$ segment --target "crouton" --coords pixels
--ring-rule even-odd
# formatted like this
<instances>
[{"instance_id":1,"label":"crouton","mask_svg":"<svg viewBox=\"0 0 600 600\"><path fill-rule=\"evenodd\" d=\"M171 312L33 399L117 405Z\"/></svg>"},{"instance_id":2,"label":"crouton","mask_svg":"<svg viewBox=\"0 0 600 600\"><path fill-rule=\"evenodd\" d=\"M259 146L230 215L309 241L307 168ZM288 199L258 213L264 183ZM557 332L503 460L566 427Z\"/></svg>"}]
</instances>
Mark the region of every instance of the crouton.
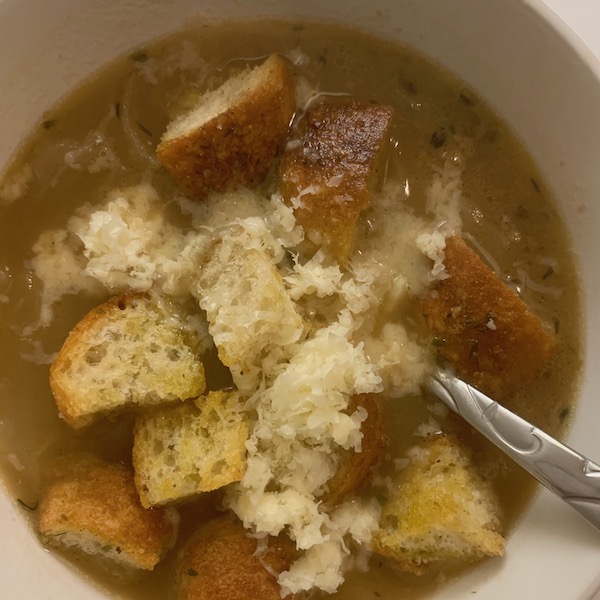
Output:
<instances>
[{"instance_id":1,"label":"crouton","mask_svg":"<svg viewBox=\"0 0 600 600\"><path fill-rule=\"evenodd\" d=\"M392 107L353 102L344 104L322 103L313 105L302 118L295 136L286 146L282 157L281 170L281 192L286 202L293 206L297 221L305 230L310 241L317 246L323 246L339 261L344 262L352 251L357 223L361 213L370 206L371 191L378 178L378 166L393 113Z\"/></svg>"},{"instance_id":2,"label":"crouton","mask_svg":"<svg viewBox=\"0 0 600 600\"><path fill-rule=\"evenodd\" d=\"M422 307L428 326L436 341L435 348L439 355L453 365L460 376L483 392L497 399L503 399L540 374L555 350L556 342L552 335L546 332L540 320L530 312L524 302L457 236L446 239L445 264L449 277L441 281L423 300Z\"/></svg>"},{"instance_id":3,"label":"crouton","mask_svg":"<svg viewBox=\"0 0 600 600\"><path fill-rule=\"evenodd\" d=\"M198 279L197 295L201 308L206 311L209 324L209 331L217 348L219 358L230 370L237 388L244 392L252 392L257 388L264 371L262 360L272 349L285 354L286 348L300 340L305 331L305 324L284 286L281 275L265 251L259 248L248 248L245 239L232 233L223 237L203 264Z\"/></svg>"},{"instance_id":4,"label":"crouton","mask_svg":"<svg viewBox=\"0 0 600 600\"><path fill-rule=\"evenodd\" d=\"M203 365L196 354L196 341L192 332L184 328L175 309L166 303L159 305L144 294L128 294L113 298L93 309L78 323L68 336L50 370L50 386L60 413L69 425L76 428L85 426L101 415L130 406L149 406L198 396L205 390L205 375Z\"/></svg>"},{"instance_id":5,"label":"crouton","mask_svg":"<svg viewBox=\"0 0 600 600\"><path fill-rule=\"evenodd\" d=\"M161 509L147 510L141 506L130 470L121 464L93 464L85 470L64 478L51 485L40 504L39 530L46 543L63 548L75 548L89 554L98 555L124 566L144 570L152 570L171 546L176 534L176 514L173 509L166 511Z\"/></svg>"},{"instance_id":6,"label":"crouton","mask_svg":"<svg viewBox=\"0 0 600 600\"><path fill-rule=\"evenodd\" d=\"M279 573L289 568L293 557L293 544L285 537L269 538L264 551L259 553L257 540L249 536L240 522L229 517L223 517L203 524L193 535L183 548L178 559L177 574L177 600L246 600L250 599L273 600L281 600L280 588L276 578Z\"/></svg>"},{"instance_id":7,"label":"crouton","mask_svg":"<svg viewBox=\"0 0 600 600\"><path fill-rule=\"evenodd\" d=\"M203 95L194 109L171 122L168 126L157 149L157 156L179 185L194 198L201 199L211 192L220 192L259 182L265 177L273 160L286 137L295 109L294 83L287 61L278 55L271 55L260 65L229 79L220 87Z\"/></svg>"},{"instance_id":8,"label":"crouton","mask_svg":"<svg viewBox=\"0 0 600 600\"><path fill-rule=\"evenodd\" d=\"M136 485L143 507L149 507L186 499L201 492L214 490L242 478L246 465L246 451L245 444L249 435L249 426L240 410L240 398L238 393L218 391L180 406L147 412L137 418L134 429L133 461Z\"/></svg>"},{"instance_id":9,"label":"crouton","mask_svg":"<svg viewBox=\"0 0 600 600\"><path fill-rule=\"evenodd\" d=\"M423 574L429 567L454 566L479 560L487 556L501 556L506 542L499 532L500 526L498 501L490 486L478 475L470 458L454 440L446 436L435 436L424 441L421 446L413 449L411 464L399 473L396 492L383 504L379 530L373 539L373 551L391 559L403 570L416 574Z\"/></svg>"},{"instance_id":10,"label":"crouton","mask_svg":"<svg viewBox=\"0 0 600 600\"><path fill-rule=\"evenodd\" d=\"M361 451L357 452L352 449L342 450L342 456L336 474L328 483L328 493L321 499L329 506L334 506L343 500L347 495L360 489L367 481L372 469L379 462L384 443L384 429L383 416L380 405L380 398L374 394L360 394L352 397L348 410L349 415L353 413L359 406L367 410L368 416L361 426L362 440Z\"/></svg>"}]
</instances>

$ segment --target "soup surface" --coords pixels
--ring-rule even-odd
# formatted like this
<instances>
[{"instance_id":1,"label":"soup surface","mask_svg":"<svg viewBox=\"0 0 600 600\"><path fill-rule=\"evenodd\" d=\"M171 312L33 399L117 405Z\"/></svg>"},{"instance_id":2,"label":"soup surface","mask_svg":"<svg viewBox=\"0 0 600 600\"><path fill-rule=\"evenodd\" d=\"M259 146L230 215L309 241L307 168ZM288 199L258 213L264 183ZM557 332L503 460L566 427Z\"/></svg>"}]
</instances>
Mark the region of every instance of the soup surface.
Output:
<instances>
[{"instance_id":1,"label":"soup surface","mask_svg":"<svg viewBox=\"0 0 600 600\"><path fill-rule=\"evenodd\" d=\"M287 56L293 65L299 114L313 102L352 99L390 105L395 109L382 188L362 218L354 261L375 261L390 279L399 268L417 292L422 278L402 271L414 268L396 242L409 236L416 218L434 223L444 212L427 209L436 184L449 202L446 217L518 293L558 339L557 351L542 376L506 400L507 406L555 436L563 434L573 408L581 359L579 293L576 268L565 230L548 189L515 137L473 92L411 51L354 31L315 23L256 23L207 25L146 46L112 64L45 115L0 183L0 457L7 492L21 504L24 516L35 522L37 505L46 488L62 471L65 458L83 451L113 461L131 462L131 415L99 422L75 433L60 418L48 385L48 368L71 328L94 306L123 289L108 289L97 282L80 285L67 273L67 263L42 261L53 252L38 241L45 232L66 230L68 220L82 205L101 206L109 191L143 183L157 190L168 221L185 230L194 222L216 223L262 213L255 196L268 197L277 187L273 174L257 191L209 199L204 210L192 207L156 160L154 150L170 118L183 111L198 93L221 84L228 76L274 52ZM510 530L534 490L530 479L476 435L450 417L430 398L422 397L417 390L388 383L384 408L388 442L378 477L383 480L393 471L395 462L429 432L456 431L475 449L479 471L492 483L502 505L504 531ZM384 560L372 556L368 573L350 572L336 595L341 599L427 597L449 574L434 573L420 577L399 573ZM173 551L152 573L114 579L91 559L74 553L66 556L102 586L130 598L170 598ZM181 507L181 543L204 514L213 514L220 497L209 496ZM206 357L208 390L231 386L230 375L212 352ZM429 345L415 323L414 341L432 361ZM409 303L393 319L411 323Z\"/></svg>"}]
</instances>

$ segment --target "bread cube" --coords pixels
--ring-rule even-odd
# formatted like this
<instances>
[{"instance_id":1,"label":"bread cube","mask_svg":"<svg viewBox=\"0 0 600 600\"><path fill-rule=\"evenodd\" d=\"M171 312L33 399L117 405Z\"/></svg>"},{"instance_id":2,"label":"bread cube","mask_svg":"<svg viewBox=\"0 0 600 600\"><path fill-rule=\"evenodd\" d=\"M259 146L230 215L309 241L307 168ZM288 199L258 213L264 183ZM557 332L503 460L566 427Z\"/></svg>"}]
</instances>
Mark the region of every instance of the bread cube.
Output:
<instances>
[{"instance_id":1,"label":"bread cube","mask_svg":"<svg viewBox=\"0 0 600 600\"><path fill-rule=\"evenodd\" d=\"M225 236L214 248L203 264L199 274L197 294L201 308L206 311L209 324L209 331L217 348L219 358L230 370L237 388L248 394L257 388L264 373L262 360L271 350L276 349L284 354L287 348L301 339L305 331L305 323L285 288L281 275L266 252L258 248L249 248L242 237L238 238L234 234Z\"/></svg>"},{"instance_id":2,"label":"bread cube","mask_svg":"<svg viewBox=\"0 0 600 600\"><path fill-rule=\"evenodd\" d=\"M77 428L85 426L101 415L132 406L148 406L170 402L176 402L200 395L205 390L205 376L203 364L196 353L198 340L181 325L178 313L167 304L160 305L145 294L128 294L112 299L93 309L78 323L68 336L50 370L50 386L61 415L70 426Z\"/></svg>"},{"instance_id":3,"label":"bread cube","mask_svg":"<svg viewBox=\"0 0 600 600\"><path fill-rule=\"evenodd\" d=\"M157 149L157 156L176 181L191 197L201 199L211 192L220 192L259 182L265 177L287 134L295 109L294 83L287 61L278 55L271 55L260 65L231 78L216 90L207 92L200 98L196 107L170 123Z\"/></svg>"},{"instance_id":4,"label":"bread cube","mask_svg":"<svg viewBox=\"0 0 600 600\"><path fill-rule=\"evenodd\" d=\"M58 481L49 488L39 507L39 530L46 543L63 548L76 548L88 554L99 555L123 566L151 571L172 545L176 534L176 514L172 510L147 510L141 506L130 469L122 465L98 463L90 465L86 469Z\"/></svg>"},{"instance_id":5,"label":"bread cube","mask_svg":"<svg viewBox=\"0 0 600 600\"><path fill-rule=\"evenodd\" d=\"M322 102L311 106L301 120L297 132L284 150L281 167L281 191L286 202L293 206L297 222L305 229L308 239L317 247L323 246L340 262L346 261L352 251L357 224L360 214L369 207L371 200L371 191L378 179L380 160L393 114L392 107L357 102L343 103Z\"/></svg>"},{"instance_id":6,"label":"bread cube","mask_svg":"<svg viewBox=\"0 0 600 600\"><path fill-rule=\"evenodd\" d=\"M381 399L375 394L362 394L351 397L348 414L352 414L359 406L367 410L368 416L361 426L362 440L360 452L350 449L340 449L341 456L337 471L333 478L327 484L328 492L322 499L329 506L333 506L344 500L348 494L358 491L368 480L372 470L380 459L384 443L384 427L383 416L380 405Z\"/></svg>"},{"instance_id":7,"label":"bread cube","mask_svg":"<svg viewBox=\"0 0 600 600\"><path fill-rule=\"evenodd\" d=\"M439 282L423 300L422 307L428 326L435 339L435 348L439 355L453 365L460 376L483 392L497 399L501 399L516 391L527 382L539 375L555 351L556 342L553 336L546 331L538 317L531 313L521 298L504 283L463 240L457 237L451 237L446 240L444 264L450 277Z\"/></svg>"},{"instance_id":8,"label":"bread cube","mask_svg":"<svg viewBox=\"0 0 600 600\"><path fill-rule=\"evenodd\" d=\"M240 410L240 398L238 393L218 391L180 406L149 412L138 417L134 429L133 463L135 472L135 481L143 507L150 507L185 500L199 493L217 489L242 478L246 467L246 451L245 444L249 435L249 424Z\"/></svg>"},{"instance_id":9,"label":"bread cube","mask_svg":"<svg viewBox=\"0 0 600 600\"><path fill-rule=\"evenodd\" d=\"M249 536L239 521L231 517L222 517L203 524L192 536L180 553L177 570L177 600L246 600L250 599L273 600L281 600L280 588L276 578L279 573L289 568L294 554L293 544L286 538L268 538L263 551L259 551L257 540ZM286 596L292 600L294 596Z\"/></svg>"},{"instance_id":10,"label":"bread cube","mask_svg":"<svg viewBox=\"0 0 600 600\"><path fill-rule=\"evenodd\" d=\"M411 464L399 473L396 492L383 504L379 530L373 541L373 550L380 555L390 558L403 570L420 575L433 566L455 566L479 560L487 556L499 556L503 554L505 540L499 532L500 526L498 501L490 486L478 474L470 457L452 438L445 436L435 436L424 441L422 445L413 450Z\"/></svg>"}]
</instances>

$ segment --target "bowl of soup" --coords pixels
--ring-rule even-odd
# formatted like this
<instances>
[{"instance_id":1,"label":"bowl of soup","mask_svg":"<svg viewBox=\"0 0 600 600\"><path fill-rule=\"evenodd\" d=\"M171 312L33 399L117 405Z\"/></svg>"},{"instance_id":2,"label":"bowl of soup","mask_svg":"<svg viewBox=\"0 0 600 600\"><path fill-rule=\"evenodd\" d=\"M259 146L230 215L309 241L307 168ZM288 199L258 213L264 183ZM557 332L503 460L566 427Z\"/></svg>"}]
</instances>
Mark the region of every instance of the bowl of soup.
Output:
<instances>
[{"instance_id":1,"label":"bowl of soup","mask_svg":"<svg viewBox=\"0 0 600 600\"><path fill-rule=\"evenodd\" d=\"M258 561L273 594L341 598L452 598L475 594L492 599L510 595L583 600L595 591L600 562L597 532L421 391L424 378L436 360L453 360L462 375L538 426L597 460L598 375L592 368L600 325L593 307L600 291L597 265L600 179L593 161L600 152L600 71L596 62L542 3L516 0L389 2L198 2L33 2L0 1L0 68L3 145L0 149L0 338L0 427L2 556L0 590L11 597L122 598L218 597L219 591L200 592L191 584L204 570L215 580L213 564L186 563L195 530L226 512L253 533L254 549L281 532L293 555L282 567ZM173 534L150 566L112 569L125 550L100 536L82 552L91 524L65 525L86 511L115 509L114 518L133 530L136 517L119 512L120 495L103 485L106 463L128 474L133 468L144 514L164 516ZM198 440L184 468L184 445L154 436L181 406L199 420L205 405L230 410L235 399L235 419ZM246 107L204 134L193 161L224 154L219 165L204 163L181 175L189 147L177 144L173 160L166 148L191 113L194 132L215 116L194 113L209 94L208 113L223 113L237 102ZM521 341L487 364L485 340L503 331L507 294L525 320L515 327ZM433 319L443 293L475 259L485 277L464 276L463 305L453 305L437 330ZM148 308L150 314L134 335L114 324L100 343L90 337L110 317ZM271 63L283 83L275 101L251 95ZM158 466L169 473L190 469L176 493L152 488ZM165 391L136 395L144 372L178 380ZM463 359L452 353L452 326L470 330ZM198 471L216 446L219 450L209 470L220 482L201 487ZM119 386L115 408L90 408L91 399ZM111 375L100 383L86 372L109 358ZM463 314L488 301L492 306L471 322ZM236 442L243 466L231 467L227 453ZM461 541L468 560L444 559ZM157 356L175 339L184 346L169 347L167 372ZM483 522L472 539L462 534L475 518ZM193 384L174 392L180 381L200 369ZM238 150L236 138L249 113L252 118ZM85 371L68 371L81 354ZM283 132L274 144L266 142L276 126ZM430 476L418 490L414 472ZM461 476L460 492L443 494ZM77 549L62 543L75 533ZM280 124L273 116L288 102ZM401 543L393 536L406 524Z\"/></svg>"}]
</instances>

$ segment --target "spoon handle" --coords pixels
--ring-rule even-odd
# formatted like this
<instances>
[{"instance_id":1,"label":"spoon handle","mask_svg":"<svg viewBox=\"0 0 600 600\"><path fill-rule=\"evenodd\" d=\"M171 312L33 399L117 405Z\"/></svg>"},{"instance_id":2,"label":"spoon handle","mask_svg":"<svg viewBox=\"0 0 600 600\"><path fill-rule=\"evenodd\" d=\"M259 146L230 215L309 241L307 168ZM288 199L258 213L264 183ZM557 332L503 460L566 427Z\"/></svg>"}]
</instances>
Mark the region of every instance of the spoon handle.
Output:
<instances>
[{"instance_id":1,"label":"spoon handle","mask_svg":"<svg viewBox=\"0 0 600 600\"><path fill-rule=\"evenodd\" d=\"M600 531L600 467L502 406L460 379L447 369L440 367L426 379L425 387L447 406L461 416L488 439L545 486L568 503Z\"/></svg>"}]
</instances>

